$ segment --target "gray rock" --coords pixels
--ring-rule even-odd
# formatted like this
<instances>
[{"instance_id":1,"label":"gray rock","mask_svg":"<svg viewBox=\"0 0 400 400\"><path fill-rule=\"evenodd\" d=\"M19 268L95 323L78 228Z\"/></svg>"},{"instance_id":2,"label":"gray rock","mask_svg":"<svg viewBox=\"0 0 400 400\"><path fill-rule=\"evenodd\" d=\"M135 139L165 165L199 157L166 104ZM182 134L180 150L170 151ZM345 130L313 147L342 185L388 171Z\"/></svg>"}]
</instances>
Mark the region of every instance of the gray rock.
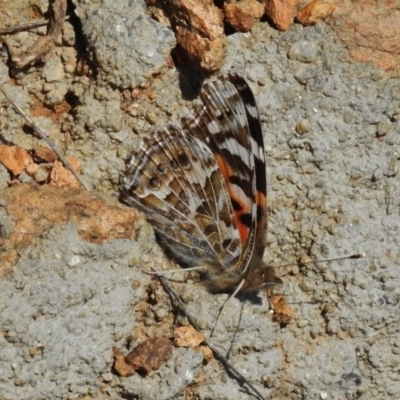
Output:
<instances>
[{"instance_id":1,"label":"gray rock","mask_svg":"<svg viewBox=\"0 0 400 400\"><path fill-rule=\"evenodd\" d=\"M299 61L305 63L309 63L314 62L318 54L316 44L310 41L304 40L303 41L299 41L291 45L288 54L289 59Z\"/></svg>"},{"instance_id":2,"label":"gray rock","mask_svg":"<svg viewBox=\"0 0 400 400\"><path fill-rule=\"evenodd\" d=\"M99 74L98 78L104 82L110 83L114 86L126 88L135 86L144 81L145 77L149 77L152 73L156 73L166 69L166 60L175 44L175 37L170 29L148 17L148 12L143 0L135 0L130 2L109 0L105 0L100 3L94 3L79 1L77 5L76 12L81 19L83 31L89 41L89 47L93 49L93 54Z\"/></svg>"},{"instance_id":3,"label":"gray rock","mask_svg":"<svg viewBox=\"0 0 400 400\"><path fill-rule=\"evenodd\" d=\"M45 65L42 72L42 78L44 78L48 83L59 82L63 80L64 76L64 67L59 56L54 55Z\"/></svg>"}]
</instances>

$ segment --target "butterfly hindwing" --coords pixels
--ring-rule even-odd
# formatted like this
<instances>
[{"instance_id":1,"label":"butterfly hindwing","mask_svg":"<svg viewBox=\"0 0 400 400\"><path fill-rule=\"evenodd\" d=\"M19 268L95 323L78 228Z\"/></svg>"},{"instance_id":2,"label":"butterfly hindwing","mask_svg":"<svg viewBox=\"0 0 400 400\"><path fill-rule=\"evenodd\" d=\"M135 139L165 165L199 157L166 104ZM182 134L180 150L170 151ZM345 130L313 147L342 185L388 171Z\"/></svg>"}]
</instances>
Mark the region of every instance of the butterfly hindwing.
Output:
<instances>
[{"instance_id":1,"label":"butterfly hindwing","mask_svg":"<svg viewBox=\"0 0 400 400\"><path fill-rule=\"evenodd\" d=\"M193 135L189 135L180 126L171 126L166 130L153 132L143 140L138 152L134 153L129 163L121 196L125 203L142 210L159 235L163 243L172 253L176 259L187 265L219 265L221 269L225 258L231 262L237 259L240 253L240 244L235 221L226 188L213 155L209 148Z\"/></svg>"}]
</instances>

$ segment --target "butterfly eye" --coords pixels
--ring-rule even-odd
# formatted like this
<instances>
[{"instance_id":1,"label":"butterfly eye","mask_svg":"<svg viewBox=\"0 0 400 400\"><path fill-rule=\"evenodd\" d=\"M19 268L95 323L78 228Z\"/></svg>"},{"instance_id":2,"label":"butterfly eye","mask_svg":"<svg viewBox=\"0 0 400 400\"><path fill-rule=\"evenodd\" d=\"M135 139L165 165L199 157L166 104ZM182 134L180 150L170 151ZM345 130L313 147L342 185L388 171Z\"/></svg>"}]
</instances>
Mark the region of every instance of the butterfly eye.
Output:
<instances>
[{"instance_id":1,"label":"butterfly eye","mask_svg":"<svg viewBox=\"0 0 400 400\"><path fill-rule=\"evenodd\" d=\"M176 160L174 159L170 161L170 166L172 170L177 170L178 168L178 164Z\"/></svg>"},{"instance_id":2,"label":"butterfly eye","mask_svg":"<svg viewBox=\"0 0 400 400\"><path fill-rule=\"evenodd\" d=\"M217 119L220 121L224 120L225 116L224 113L220 112L218 112Z\"/></svg>"},{"instance_id":3,"label":"butterfly eye","mask_svg":"<svg viewBox=\"0 0 400 400\"><path fill-rule=\"evenodd\" d=\"M158 178L157 177L153 177L149 179L149 187L154 190L155 190L159 189L160 185L160 182Z\"/></svg>"},{"instance_id":4,"label":"butterfly eye","mask_svg":"<svg viewBox=\"0 0 400 400\"><path fill-rule=\"evenodd\" d=\"M190 166L190 161L188 157L185 153L182 153L178 154L177 158L179 165L183 168L187 170L190 169L191 165Z\"/></svg>"},{"instance_id":5,"label":"butterfly eye","mask_svg":"<svg viewBox=\"0 0 400 400\"><path fill-rule=\"evenodd\" d=\"M233 114L231 109L227 108L225 110L225 115L229 117L231 117Z\"/></svg>"},{"instance_id":6,"label":"butterfly eye","mask_svg":"<svg viewBox=\"0 0 400 400\"><path fill-rule=\"evenodd\" d=\"M164 163L161 163L157 165L157 171L160 173L164 173L166 169L166 167Z\"/></svg>"}]
</instances>

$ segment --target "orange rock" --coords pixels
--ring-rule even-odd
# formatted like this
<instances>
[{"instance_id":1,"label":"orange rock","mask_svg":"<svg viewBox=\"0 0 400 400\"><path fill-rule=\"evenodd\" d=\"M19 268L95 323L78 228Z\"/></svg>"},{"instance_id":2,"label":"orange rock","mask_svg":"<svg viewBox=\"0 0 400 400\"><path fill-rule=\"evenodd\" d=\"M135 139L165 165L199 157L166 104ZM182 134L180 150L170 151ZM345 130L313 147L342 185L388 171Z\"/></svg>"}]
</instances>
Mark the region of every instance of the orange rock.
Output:
<instances>
[{"instance_id":1,"label":"orange rock","mask_svg":"<svg viewBox=\"0 0 400 400\"><path fill-rule=\"evenodd\" d=\"M324 20L334 12L336 8L332 3L326 2L322 0L313 0L299 11L296 17L297 21L304 25L312 25L321 20Z\"/></svg>"},{"instance_id":2,"label":"orange rock","mask_svg":"<svg viewBox=\"0 0 400 400\"><path fill-rule=\"evenodd\" d=\"M168 16L167 14L167 10L162 9L162 3L158 0L145 0L147 4L148 10L151 16L159 22L165 25L166 26L171 27L170 21Z\"/></svg>"},{"instance_id":3,"label":"orange rock","mask_svg":"<svg viewBox=\"0 0 400 400\"><path fill-rule=\"evenodd\" d=\"M34 163L32 163L27 166L25 170L28 175L33 176L39 169L39 165Z\"/></svg>"},{"instance_id":4,"label":"orange rock","mask_svg":"<svg viewBox=\"0 0 400 400\"><path fill-rule=\"evenodd\" d=\"M17 146L9 146L0 144L0 163L4 165L8 170L12 172L12 174L17 176L23 172L28 165L34 163L31 157L27 151Z\"/></svg>"},{"instance_id":5,"label":"orange rock","mask_svg":"<svg viewBox=\"0 0 400 400\"><path fill-rule=\"evenodd\" d=\"M243 0L238 2L225 5L224 9L226 18L229 24L237 31L246 32L252 29L253 25L261 18L264 13L265 9L263 5L256 0Z\"/></svg>"},{"instance_id":6,"label":"orange rock","mask_svg":"<svg viewBox=\"0 0 400 400\"><path fill-rule=\"evenodd\" d=\"M225 55L225 48L226 38L222 36L214 40L210 40L199 35L199 34L182 27L176 27L176 34L177 40L186 53L192 63L196 66L209 72L215 71L221 68Z\"/></svg>"},{"instance_id":7,"label":"orange rock","mask_svg":"<svg viewBox=\"0 0 400 400\"><path fill-rule=\"evenodd\" d=\"M119 348L115 347L113 349L114 364L114 368L117 373L121 376L126 377L133 375L136 371L134 367L125 362L125 358L122 352Z\"/></svg>"},{"instance_id":8,"label":"orange rock","mask_svg":"<svg viewBox=\"0 0 400 400\"><path fill-rule=\"evenodd\" d=\"M209 347L205 345L201 345L199 349L203 355L205 364L209 363L214 357L214 355L212 351Z\"/></svg>"},{"instance_id":9,"label":"orange rock","mask_svg":"<svg viewBox=\"0 0 400 400\"><path fill-rule=\"evenodd\" d=\"M265 12L279 30L286 30L292 25L294 17L296 13L296 9L299 2L299 0L264 0L265 8Z\"/></svg>"},{"instance_id":10,"label":"orange rock","mask_svg":"<svg viewBox=\"0 0 400 400\"><path fill-rule=\"evenodd\" d=\"M43 146L36 146L34 149L34 157L35 161L43 161L49 163L53 163L57 158L57 156L54 151L47 147Z\"/></svg>"},{"instance_id":11,"label":"orange rock","mask_svg":"<svg viewBox=\"0 0 400 400\"><path fill-rule=\"evenodd\" d=\"M77 188L82 187L80 183L72 173L72 172L65 168L61 162L57 160L55 163L50 175L50 184L61 187L68 187ZM77 158L73 157L67 157L67 159L75 171L79 171L80 166L80 162Z\"/></svg>"},{"instance_id":12,"label":"orange rock","mask_svg":"<svg viewBox=\"0 0 400 400\"><path fill-rule=\"evenodd\" d=\"M335 3L337 7L336 11L327 21L335 31L348 49L352 57L361 62L370 62L384 69L392 76L400 77L400 12L398 0L389 0L385 1L373 0L364 0L361 2L346 2L337 0Z\"/></svg>"},{"instance_id":13,"label":"orange rock","mask_svg":"<svg viewBox=\"0 0 400 400\"><path fill-rule=\"evenodd\" d=\"M187 326L183 326L179 327L174 330L174 345L178 347L184 347L197 348L204 340L203 334L194 329L191 325Z\"/></svg>"},{"instance_id":14,"label":"orange rock","mask_svg":"<svg viewBox=\"0 0 400 400\"><path fill-rule=\"evenodd\" d=\"M0 238L0 248L5 249L1 256L3 262L0 266L0 272L4 272L17 261L20 249L33 244L45 232L55 225L63 225L70 221L74 222L78 232L84 240L95 243L103 243L112 239L131 238L133 233L135 217L134 209L111 206L84 189L76 189L46 185L28 184L19 184L9 188L5 191L6 211L13 222L15 226L7 238Z\"/></svg>"},{"instance_id":15,"label":"orange rock","mask_svg":"<svg viewBox=\"0 0 400 400\"><path fill-rule=\"evenodd\" d=\"M213 0L171 0L167 2L159 0L146 0L152 15L161 20L169 19L166 24L173 27L179 47L183 49L184 58L181 62L186 63L188 61L198 68L208 72L212 72L218 70L222 65L225 55L224 51L226 39L224 35L224 25L223 21L224 17L222 10L215 6ZM175 51L175 57L181 58L179 51Z\"/></svg>"},{"instance_id":16,"label":"orange rock","mask_svg":"<svg viewBox=\"0 0 400 400\"><path fill-rule=\"evenodd\" d=\"M272 320L280 324L284 325L288 324L293 317L294 316L293 312L290 308L284 296L280 294L275 294L269 297L269 302L270 300L270 305L273 311Z\"/></svg>"},{"instance_id":17,"label":"orange rock","mask_svg":"<svg viewBox=\"0 0 400 400\"><path fill-rule=\"evenodd\" d=\"M171 17L175 19L178 23L181 21L185 21L187 26L190 26L190 29L211 40L215 39L222 35L224 31L223 19L223 15L220 9L219 9L214 5L213 0L172 0L168 2L168 7L171 11Z\"/></svg>"},{"instance_id":18,"label":"orange rock","mask_svg":"<svg viewBox=\"0 0 400 400\"><path fill-rule=\"evenodd\" d=\"M114 347L113 352L115 360L114 369L122 376L130 376L136 371L140 370L146 373L159 369L162 364L170 358L173 348L171 341L162 337L160 338L156 338L148 339L137 346L125 357L123 355L119 348Z\"/></svg>"}]
</instances>

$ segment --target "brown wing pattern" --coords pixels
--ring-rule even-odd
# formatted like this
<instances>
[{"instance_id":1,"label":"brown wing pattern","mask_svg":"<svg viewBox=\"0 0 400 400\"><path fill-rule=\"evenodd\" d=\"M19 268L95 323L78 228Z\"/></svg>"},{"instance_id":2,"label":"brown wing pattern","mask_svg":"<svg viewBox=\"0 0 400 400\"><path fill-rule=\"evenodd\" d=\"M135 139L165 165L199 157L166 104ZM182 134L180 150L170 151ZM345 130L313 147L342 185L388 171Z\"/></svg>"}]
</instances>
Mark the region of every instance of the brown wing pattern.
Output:
<instances>
[{"instance_id":1,"label":"brown wing pattern","mask_svg":"<svg viewBox=\"0 0 400 400\"><path fill-rule=\"evenodd\" d=\"M245 279L244 289L260 288L272 282L279 283L272 270L261 262L264 249L264 231L266 227L266 177L264 147L259 115L253 93L243 78L236 75L230 75L204 85L190 115L168 129L153 132L143 140L138 150L132 154L121 190L122 201L145 212L147 218L158 234L164 246L182 263L189 266L207 266L209 287L213 290L233 289Z\"/></svg>"},{"instance_id":2,"label":"brown wing pattern","mask_svg":"<svg viewBox=\"0 0 400 400\"><path fill-rule=\"evenodd\" d=\"M266 210L266 170L263 139L259 115L253 93L243 78L236 75L229 75L223 80L219 80L205 85L200 95L200 102L194 105L193 115L182 120L182 126L208 145L213 153L228 188L230 198L234 210L242 245L241 259L236 268L241 274L245 274L254 255L261 258L264 251L264 237Z\"/></svg>"},{"instance_id":3,"label":"brown wing pattern","mask_svg":"<svg viewBox=\"0 0 400 400\"><path fill-rule=\"evenodd\" d=\"M223 264L225 260L235 263L240 253L240 243L233 212L224 182L213 155L208 147L198 139L176 126L170 126L167 130L154 132L144 139L137 152L132 155L125 177L121 195L122 201L145 212L147 218L159 235L162 242L171 252L177 260L187 265L213 265L217 268L224 268Z\"/></svg>"}]
</instances>

